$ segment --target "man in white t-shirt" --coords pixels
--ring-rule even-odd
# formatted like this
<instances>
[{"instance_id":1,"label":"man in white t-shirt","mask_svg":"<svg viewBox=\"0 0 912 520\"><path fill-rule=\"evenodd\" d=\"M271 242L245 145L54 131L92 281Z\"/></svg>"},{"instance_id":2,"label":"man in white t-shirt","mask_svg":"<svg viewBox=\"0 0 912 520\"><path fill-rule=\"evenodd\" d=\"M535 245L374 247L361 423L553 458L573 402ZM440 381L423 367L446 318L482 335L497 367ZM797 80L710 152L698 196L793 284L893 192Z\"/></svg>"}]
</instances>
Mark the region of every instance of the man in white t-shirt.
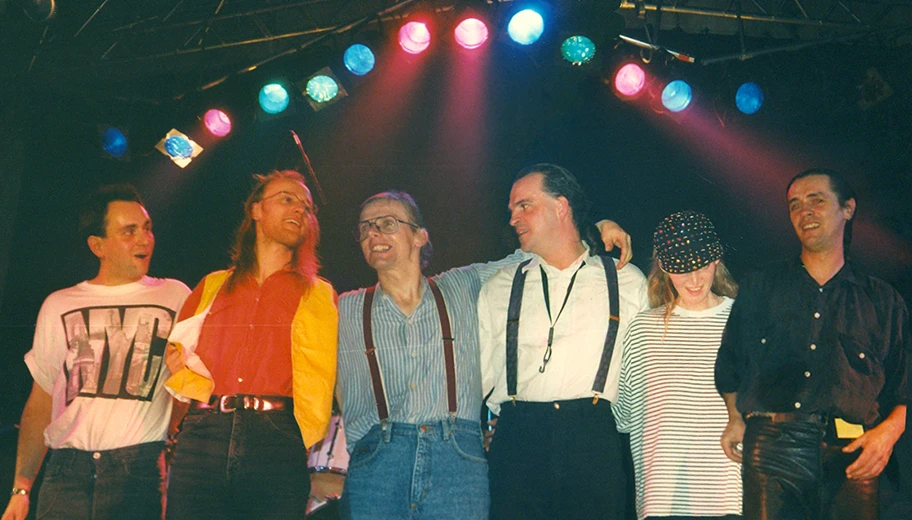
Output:
<instances>
[{"instance_id":1,"label":"man in white t-shirt","mask_svg":"<svg viewBox=\"0 0 912 520\"><path fill-rule=\"evenodd\" d=\"M36 511L39 518L93 519L98 518L161 519L163 468L159 463L170 415L171 396L161 387L167 375L162 358L175 315L190 291L181 281L146 277L155 244L151 220L136 190L130 185L101 186L89 200L80 217L80 232L99 261L97 277L51 294L44 302L38 316L33 346L24 359L35 381L21 418L14 487L2 520L24 520L29 510L31 489L46 452L50 451Z\"/></svg>"}]
</instances>

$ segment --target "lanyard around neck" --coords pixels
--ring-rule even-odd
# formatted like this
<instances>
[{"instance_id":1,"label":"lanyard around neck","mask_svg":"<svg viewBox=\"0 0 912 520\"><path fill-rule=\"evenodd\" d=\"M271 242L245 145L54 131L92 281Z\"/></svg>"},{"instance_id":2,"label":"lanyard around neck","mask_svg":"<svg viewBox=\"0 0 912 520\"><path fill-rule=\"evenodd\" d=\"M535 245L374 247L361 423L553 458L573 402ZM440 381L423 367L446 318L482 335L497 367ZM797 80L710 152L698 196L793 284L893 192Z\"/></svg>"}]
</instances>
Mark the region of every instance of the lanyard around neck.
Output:
<instances>
[{"instance_id":1,"label":"lanyard around neck","mask_svg":"<svg viewBox=\"0 0 912 520\"><path fill-rule=\"evenodd\" d=\"M561 315L566 305L575 282L576 277L578 273L585 265L585 261L583 261L571 277L562 305L556 317L552 318L550 306L550 301L548 281L547 275L543 267L539 265L541 273L543 292L546 310L548 314L550 326L548 336L547 346L539 372L543 373L551 357L555 326Z\"/></svg>"}]
</instances>

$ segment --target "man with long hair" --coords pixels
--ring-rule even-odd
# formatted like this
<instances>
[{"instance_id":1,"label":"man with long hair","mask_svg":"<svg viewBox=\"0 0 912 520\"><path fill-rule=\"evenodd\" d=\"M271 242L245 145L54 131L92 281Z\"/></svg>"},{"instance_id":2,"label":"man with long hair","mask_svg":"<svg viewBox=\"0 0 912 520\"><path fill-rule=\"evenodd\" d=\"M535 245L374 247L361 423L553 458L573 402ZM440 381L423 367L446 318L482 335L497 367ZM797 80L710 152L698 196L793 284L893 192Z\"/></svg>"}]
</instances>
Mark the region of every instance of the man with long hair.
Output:
<instances>
[{"instance_id":1,"label":"man with long hair","mask_svg":"<svg viewBox=\"0 0 912 520\"><path fill-rule=\"evenodd\" d=\"M877 517L878 478L905 428L909 386L909 358L912 347L908 311L902 298L890 285L865 273L846 256L856 211L855 193L841 175L832 170L812 169L795 176L787 187L788 214L802 248L798 258L777 264L744 279L726 327L715 368L715 383L728 408L730 420L721 439L723 451L733 460L743 463L744 500L743 509L745 520L784 518L869 520Z\"/></svg>"},{"instance_id":2,"label":"man with long hair","mask_svg":"<svg viewBox=\"0 0 912 520\"><path fill-rule=\"evenodd\" d=\"M330 284L317 276L319 229L311 196L302 176L294 171L278 171L253 177L257 181L245 204L245 218L238 231L231 269L208 274L194 290L181 311L169 348L168 364L174 374L167 385L179 399L190 402L177 439L168 491L167 518L304 518L309 491L306 449L324 436L330 417L335 374L337 323L336 296Z\"/></svg>"}]
</instances>

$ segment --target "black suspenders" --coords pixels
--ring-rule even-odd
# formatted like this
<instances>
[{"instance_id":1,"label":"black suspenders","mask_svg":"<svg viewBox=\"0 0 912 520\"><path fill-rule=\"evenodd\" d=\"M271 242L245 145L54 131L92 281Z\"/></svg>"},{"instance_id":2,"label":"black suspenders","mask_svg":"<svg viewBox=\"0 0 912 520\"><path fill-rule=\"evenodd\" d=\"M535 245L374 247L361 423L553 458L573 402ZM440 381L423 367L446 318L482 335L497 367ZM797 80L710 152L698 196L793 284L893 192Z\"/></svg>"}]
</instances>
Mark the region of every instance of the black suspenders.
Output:
<instances>
[{"instance_id":1,"label":"black suspenders","mask_svg":"<svg viewBox=\"0 0 912 520\"><path fill-rule=\"evenodd\" d=\"M517 350L520 313L526 274L523 270L531 261L531 258L519 264L514 275L507 314L506 335L506 359L507 393L515 403L517 392ZM610 319L600 362L592 388L595 395L594 402L598 400L598 394L604 391L609 367L617 337L619 325L619 293L617 272L613 261L609 256L599 255L602 261L605 272L608 289L609 305Z\"/></svg>"}]
</instances>

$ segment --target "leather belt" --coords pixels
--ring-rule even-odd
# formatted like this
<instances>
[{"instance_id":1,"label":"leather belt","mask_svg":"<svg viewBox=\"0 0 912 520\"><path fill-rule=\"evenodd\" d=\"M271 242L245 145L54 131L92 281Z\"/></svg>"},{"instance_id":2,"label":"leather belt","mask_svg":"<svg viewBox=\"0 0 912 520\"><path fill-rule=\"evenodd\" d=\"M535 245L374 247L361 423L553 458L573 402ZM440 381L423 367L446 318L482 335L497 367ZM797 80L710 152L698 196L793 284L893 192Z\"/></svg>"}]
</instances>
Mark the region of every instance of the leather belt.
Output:
<instances>
[{"instance_id":1,"label":"leather belt","mask_svg":"<svg viewBox=\"0 0 912 520\"><path fill-rule=\"evenodd\" d=\"M795 422L812 422L820 424L827 424L827 419L825 415L816 413L777 412L751 412L746 415L746 418L751 419L763 420L774 423Z\"/></svg>"},{"instance_id":2,"label":"leather belt","mask_svg":"<svg viewBox=\"0 0 912 520\"><path fill-rule=\"evenodd\" d=\"M292 397L278 396L239 394L235 395L212 395L207 404L199 401L193 401L190 409L212 411L220 413L230 413L239 410L247 410L261 412L284 411L293 411L293 401Z\"/></svg>"}]
</instances>

